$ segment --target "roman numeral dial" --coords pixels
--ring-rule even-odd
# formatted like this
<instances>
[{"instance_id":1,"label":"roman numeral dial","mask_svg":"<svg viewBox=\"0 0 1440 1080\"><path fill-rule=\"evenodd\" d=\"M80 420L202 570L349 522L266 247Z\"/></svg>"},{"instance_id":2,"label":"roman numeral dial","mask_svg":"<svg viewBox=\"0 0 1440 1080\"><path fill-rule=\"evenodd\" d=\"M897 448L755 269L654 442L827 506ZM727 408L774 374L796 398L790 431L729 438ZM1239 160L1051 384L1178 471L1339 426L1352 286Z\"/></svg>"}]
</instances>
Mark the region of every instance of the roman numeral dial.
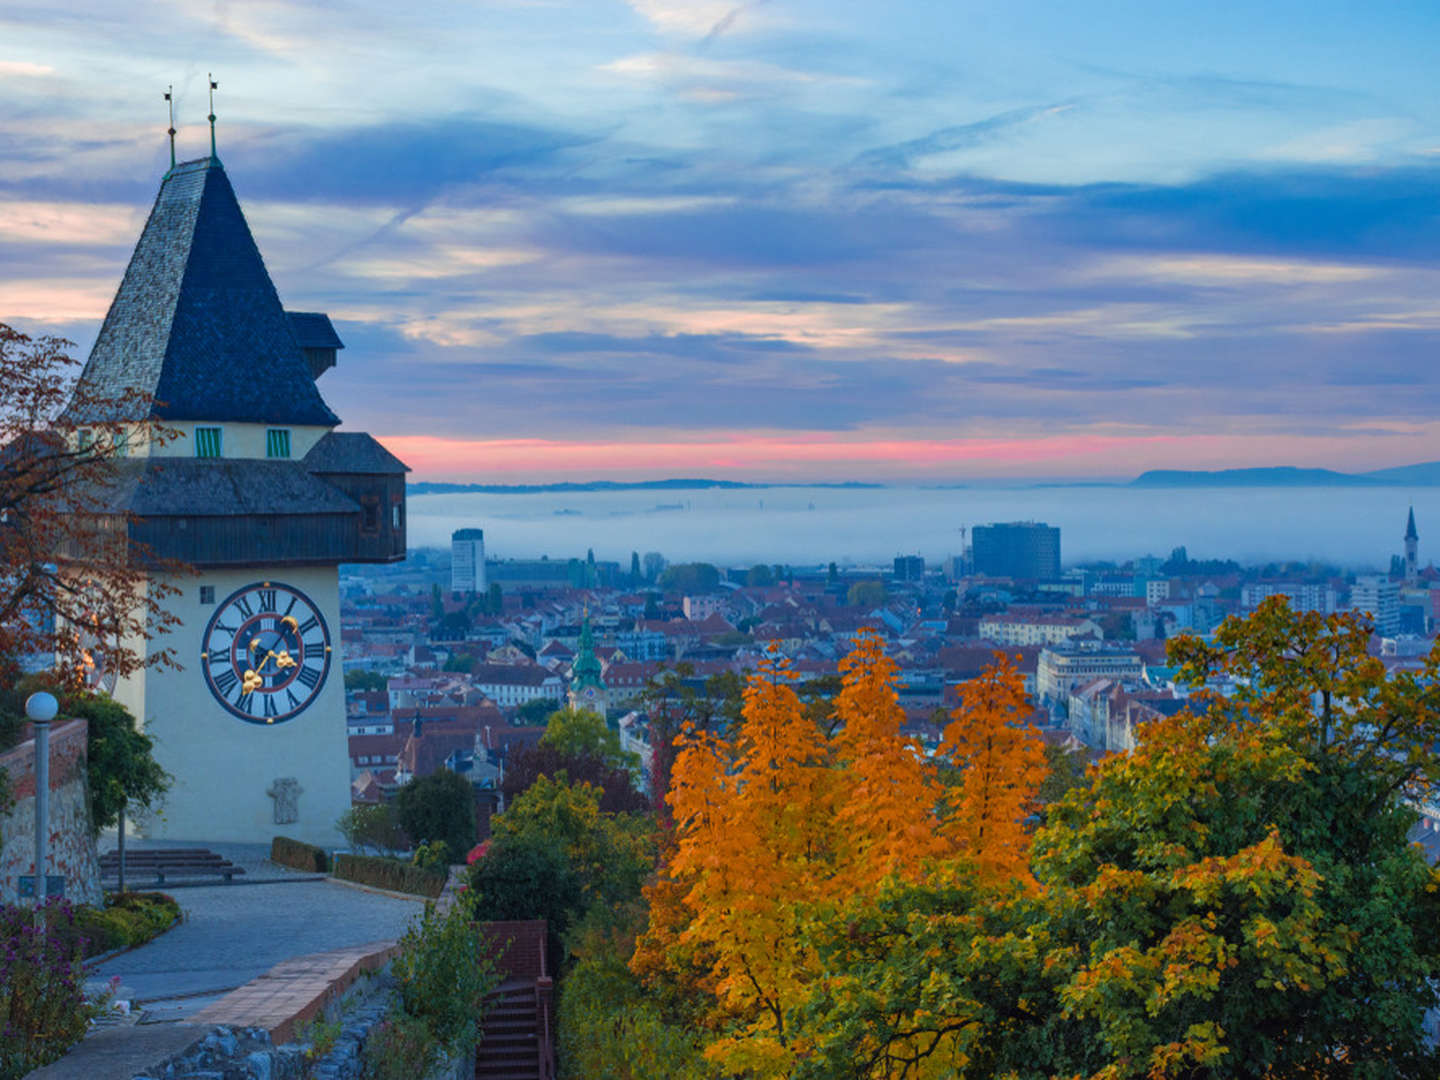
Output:
<instances>
[{"instance_id":1,"label":"roman numeral dial","mask_svg":"<svg viewBox=\"0 0 1440 1080\"><path fill-rule=\"evenodd\" d=\"M332 650L328 627L317 605L295 587L269 581L250 584L234 592L218 606L204 629L200 667L211 695L231 714L247 722L272 725L293 719L307 708L321 692L329 672Z\"/></svg>"}]
</instances>

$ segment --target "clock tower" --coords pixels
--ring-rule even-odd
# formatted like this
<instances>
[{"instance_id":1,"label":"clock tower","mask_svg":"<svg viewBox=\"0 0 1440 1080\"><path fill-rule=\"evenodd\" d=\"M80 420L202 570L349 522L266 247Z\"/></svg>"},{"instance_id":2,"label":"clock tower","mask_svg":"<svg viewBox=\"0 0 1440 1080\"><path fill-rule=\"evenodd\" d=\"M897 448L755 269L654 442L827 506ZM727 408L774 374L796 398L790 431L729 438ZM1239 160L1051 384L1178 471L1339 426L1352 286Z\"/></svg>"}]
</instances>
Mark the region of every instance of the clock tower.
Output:
<instances>
[{"instance_id":1,"label":"clock tower","mask_svg":"<svg viewBox=\"0 0 1440 1080\"><path fill-rule=\"evenodd\" d=\"M351 805L337 586L340 563L391 562L405 558L405 466L367 434L334 430L339 423L316 385L343 346L325 314L284 311L220 160L213 156L170 168L80 379L101 398L131 402L131 415L88 417L73 410L64 418L85 438L86 421L134 421L134 429L121 448L107 510L144 553L193 567L194 574L152 575L180 589L166 604L182 625L155 644L173 648L181 668L149 667L113 685L112 692L155 739L155 756L174 779L162 812L136 825L149 836L186 840L262 842L279 833L326 845L339 839L334 823ZM174 433L169 441L148 438L152 424Z\"/></svg>"}]
</instances>

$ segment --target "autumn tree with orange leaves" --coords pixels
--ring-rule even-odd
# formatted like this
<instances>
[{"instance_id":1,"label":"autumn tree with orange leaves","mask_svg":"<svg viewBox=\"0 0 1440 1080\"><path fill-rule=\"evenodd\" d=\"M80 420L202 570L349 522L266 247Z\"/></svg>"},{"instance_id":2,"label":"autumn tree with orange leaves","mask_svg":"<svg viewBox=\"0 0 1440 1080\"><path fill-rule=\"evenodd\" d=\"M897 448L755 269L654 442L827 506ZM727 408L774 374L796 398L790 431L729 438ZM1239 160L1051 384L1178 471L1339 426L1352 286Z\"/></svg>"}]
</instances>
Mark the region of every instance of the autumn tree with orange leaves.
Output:
<instances>
[{"instance_id":1,"label":"autumn tree with orange leaves","mask_svg":"<svg viewBox=\"0 0 1440 1080\"><path fill-rule=\"evenodd\" d=\"M724 1072L784 1077L806 1056L811 1034L792 1026L822 973L810 926L856 897L872 896L887 882L919 883L950 864L990 880L1022 872L1024 820L1045 771L1038 736L1024 731L1023 686L1013 666L999 661L955 718L948 746L964 780L958 793L949 799L918 741L906 736L895 686L898 670L875 632L863 631L840 666L842 680L831 717L819 725L795 693L788 663L773 652L747 686L741 724L733 737L696 730L681 739L668 798L677 825L674 853L651 891L650 929L639 942L631 968L646 978L687 976L713 996L715 1033L706 1056Z\"/></svg>"},{"instance_id":2,"label":"autumn tree with orange leaves","mask_svg":"<svg viewBox=\"0 0 1440 1080\"><path fill-rule=\"evenodd\" d=\"M961 702L945 731L940 752L959 770L959 783L947 793L948 808L941 830L959 853L971 860L981 877L992 881L1029 878L1028 861L1030 833L1025 823L1035 808L1036 795L1048 772L1043 739L1028 722L1033 710L1025 693L1023 679L1010 656L997 652L995 663L963 685Z\"/></svg>"}]
</instances>

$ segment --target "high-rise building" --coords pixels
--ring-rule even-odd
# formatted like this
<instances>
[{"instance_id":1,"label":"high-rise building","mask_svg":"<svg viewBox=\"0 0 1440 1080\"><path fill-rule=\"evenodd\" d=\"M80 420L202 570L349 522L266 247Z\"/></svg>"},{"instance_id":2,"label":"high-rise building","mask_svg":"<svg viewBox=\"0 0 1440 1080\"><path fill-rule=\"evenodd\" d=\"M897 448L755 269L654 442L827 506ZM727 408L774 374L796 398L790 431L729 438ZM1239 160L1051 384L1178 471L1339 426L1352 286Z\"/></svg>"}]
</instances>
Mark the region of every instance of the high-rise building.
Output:
<instances>
[{"instance_id":1,"label":"high-rise building","mask_svg":"<svg viewBox=\"0 0 1440 1080\"><path fill-rule=\"evenodd\" d=\"M925 572L925 559L919 555L897 555L894 559L893 577L897 581L919 582L923 580Z\"/></svg>"},{"instance_id":2,"label":"high-rise building","mask_svg":"<svg viewBox=\"0 0 1440 1080\"><path fill-rule=\"evenodd\" d=\"M1060 577L1060 528L1036 522L1014 522L976 526L972 531L972 560L974 572L982 575L1034 580Z\"/></svg>"},{"instance_id":3,"label":"high-rise building","mask_svg":"<svg viewBox=\"0 0 1440 1080\"><path fill-rule=\"evenodd\" d=\"M488 587L486 569L483 528L467 528L452 532L451 571L451 593L472 594L484 593Z\"/></svg>"},{"instance_id":4,"label":"high-rise building","mask_svg":"<svg viewBox=\"0 0 1440 1080\"><path fill-rule=\"evenodd\" d=\"M1384 575L1364 575L1358 577L1351 591L1351 609L1356 612L1368 614L1372 618L1376 632L1383 636L1394 636L1400 632L1400 604L1399 583Z\"/></svg>"}]
</instances>

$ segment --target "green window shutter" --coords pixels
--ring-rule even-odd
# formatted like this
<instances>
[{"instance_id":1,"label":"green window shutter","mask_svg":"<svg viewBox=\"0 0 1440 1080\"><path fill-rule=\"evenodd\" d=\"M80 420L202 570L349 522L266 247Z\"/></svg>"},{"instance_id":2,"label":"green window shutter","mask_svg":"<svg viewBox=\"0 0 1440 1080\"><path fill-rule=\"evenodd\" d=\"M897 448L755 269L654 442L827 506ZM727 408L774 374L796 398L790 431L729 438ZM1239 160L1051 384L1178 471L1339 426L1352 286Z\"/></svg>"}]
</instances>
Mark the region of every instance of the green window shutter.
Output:
<instances>
[{"instance_id":1,"label":"green window shutter","mask_svg":"<svg viewBox=\"0 0 1440 1080\"><path fill-rule=\"evenodd\" d=\"M290 429L267 429L267 458L283 458L287 459L291 456Z\"/></svg>"},{"instance_id":2,"label":"green window shutter","mask_svg":"<svg viewBox=\"0 0 1440 1080\"><path fill-rule=\"evenodd\" d=\"M219 458L221 454L221 429L217 427L196 427L194 435L195 439L195 452L197 458Z\"/></svg>"}]
</instances>

